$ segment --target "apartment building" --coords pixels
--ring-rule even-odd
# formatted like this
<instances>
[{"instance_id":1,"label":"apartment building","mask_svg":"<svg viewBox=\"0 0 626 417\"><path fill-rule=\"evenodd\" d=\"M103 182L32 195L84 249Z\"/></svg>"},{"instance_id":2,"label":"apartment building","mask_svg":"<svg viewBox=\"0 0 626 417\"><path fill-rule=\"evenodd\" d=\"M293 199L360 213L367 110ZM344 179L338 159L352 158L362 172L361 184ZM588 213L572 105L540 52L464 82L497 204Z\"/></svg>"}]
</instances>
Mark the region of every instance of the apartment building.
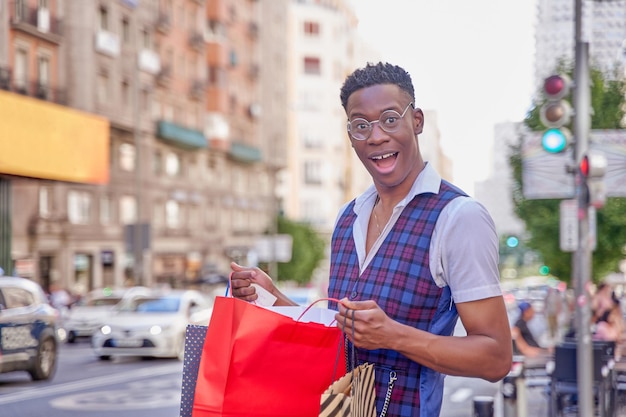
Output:
<instances>
[{"instance_id":1,"label":"apartment building","mask_svg":"<svg viewBox=\"0 0 626 417\"><path fill-rule=\"evenodd\" d=\"M3 100L18 102L28 96L44 107L59 101L61 109L107 121L106 150L99 155L108 167L102 181L78 180L2 171L3 193L10 195L11 255L17 274L39 281L47 288L53 280L78 293L105 286L170 284L177 287L201 279L204 268L226 271L230 259L245 255L254 245L255 238L269 228L276 211L272 178L281 159L268 163L263 158L268 146L261 137L259 2L251 0L151 0L20 0L0 4L0 77ZM85 148L73 148L82 156L94 131L75 122L75 133L86 140ZM52 132L41 131L36 140L49 141ZM17 133L27 138L29 133L16 126Z\"/></svg>"}]
</instances>

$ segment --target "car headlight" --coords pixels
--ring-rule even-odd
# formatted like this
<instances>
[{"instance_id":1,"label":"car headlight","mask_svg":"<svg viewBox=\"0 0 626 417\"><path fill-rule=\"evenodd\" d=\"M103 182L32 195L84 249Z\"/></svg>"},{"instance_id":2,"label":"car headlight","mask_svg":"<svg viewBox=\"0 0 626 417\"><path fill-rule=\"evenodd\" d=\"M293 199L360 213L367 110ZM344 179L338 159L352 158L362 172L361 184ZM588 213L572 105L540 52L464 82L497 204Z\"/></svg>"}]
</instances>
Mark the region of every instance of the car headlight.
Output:
<instances>
[{"instance_id":1,"label":"car headlight","mask_svg":"<svg viewBox=\"0 0 626 417\"><path fill-rule=\"evenodd\" d=\"M105 325L101 327L100 330L102 334L107 335L111 334L112 330L110 326L109 325Z\"/></svg>"},{"instance_id":2,"label":"car headlight","mask_svg":"<svg viewBox=\"0 0 626 417\"><path fill-rule=\"evenodd\" d=\"M155 325L150 328L150 334L155 335L159 335L163 330L161 326Z\"/></svg>"}]
</instances>

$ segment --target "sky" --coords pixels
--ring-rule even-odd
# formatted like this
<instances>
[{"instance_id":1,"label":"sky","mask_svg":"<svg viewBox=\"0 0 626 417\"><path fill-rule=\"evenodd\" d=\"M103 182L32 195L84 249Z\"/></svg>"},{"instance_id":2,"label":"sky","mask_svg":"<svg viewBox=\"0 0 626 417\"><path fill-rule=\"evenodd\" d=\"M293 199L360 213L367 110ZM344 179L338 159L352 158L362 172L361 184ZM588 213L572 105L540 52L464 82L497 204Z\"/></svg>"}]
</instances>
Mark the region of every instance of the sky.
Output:
<instances>
[{"instance_id":1,"label":"sky","mask_svg":"<svg viewBox=\"0 0 626 417\"><path fill-rule=\"evenodd\" d=\"M418 108L436 111L443 151L453 162L453 182L472 195L475 181L484 180L490 169L489 153L494 140L494 127L497 123L521 121L530 107L534 90L534 38L535 0L350 0L359 22L358 27L361 37L379 53L381 59L404 67L412 75Z\"/></svg>"}]
</instances>

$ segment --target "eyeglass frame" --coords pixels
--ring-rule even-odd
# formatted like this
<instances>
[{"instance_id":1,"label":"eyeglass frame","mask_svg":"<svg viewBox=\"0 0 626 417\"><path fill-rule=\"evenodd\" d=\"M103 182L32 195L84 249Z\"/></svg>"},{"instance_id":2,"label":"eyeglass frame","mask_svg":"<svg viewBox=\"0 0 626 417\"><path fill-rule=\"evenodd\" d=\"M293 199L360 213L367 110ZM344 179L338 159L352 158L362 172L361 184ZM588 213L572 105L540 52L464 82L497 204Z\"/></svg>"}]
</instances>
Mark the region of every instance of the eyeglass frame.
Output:
<instances>
[{"instance_id":1,"label":"eyeglass frame","mask_svg":"<svg viewBox=\"0 0 626 417\"><path fill-rule=\"evenodd\" d=\"M384 114L388 112L392 112L398 115L400 120L406 115L407 111L410 106L415 110L414 102L410 102L405 108L401 115L396 111L392 109L386 110L381 113L378 119L379 120L369 121L364 118L359 117L352 120L348 119L347 122L347 130L351 138L357 141L365 141L369 139L373 130L373 123L379 123L380 128L387 133L393 133L397 131L397 128L390 131L385 128L383 124L381 124L381 119ZM351 124L356 120L361 120L367 123L370 127L368 135L362 139L354 137L351 131Z\"/></svg>"}]
</instances>

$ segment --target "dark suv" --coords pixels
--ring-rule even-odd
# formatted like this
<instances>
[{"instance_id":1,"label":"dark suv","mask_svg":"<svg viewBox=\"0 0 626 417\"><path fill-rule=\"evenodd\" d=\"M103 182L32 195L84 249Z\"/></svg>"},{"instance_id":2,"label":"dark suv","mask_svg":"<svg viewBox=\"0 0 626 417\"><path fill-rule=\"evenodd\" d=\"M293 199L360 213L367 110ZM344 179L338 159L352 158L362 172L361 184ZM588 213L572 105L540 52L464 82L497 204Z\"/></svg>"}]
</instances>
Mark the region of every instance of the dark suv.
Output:
<instances>
[{"instance_id":1,"label":"dark suv","mask_svg":"<svg viewBox=\"0 0 626 417\"><path fill-rule=\"evenodd\" d=\"M31 376L33 380L46 380L51 378L55 373L57 362L57 350L58 342L56 334L58 312L49 305L45 294L40 286L32 280L14 277L0 276L0 373L16 371L27 371Z\"/></svg>"}]
</instances>

